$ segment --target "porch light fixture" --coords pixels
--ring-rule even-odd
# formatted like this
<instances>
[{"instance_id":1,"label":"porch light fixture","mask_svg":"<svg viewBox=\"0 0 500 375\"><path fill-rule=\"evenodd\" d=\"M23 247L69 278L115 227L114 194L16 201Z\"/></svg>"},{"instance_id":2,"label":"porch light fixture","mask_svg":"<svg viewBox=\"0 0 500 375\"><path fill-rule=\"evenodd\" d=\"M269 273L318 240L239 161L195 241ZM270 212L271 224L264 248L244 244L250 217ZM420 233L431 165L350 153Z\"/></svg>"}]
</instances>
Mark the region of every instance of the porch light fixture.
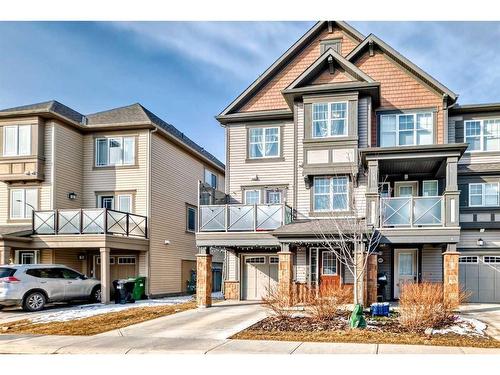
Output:
<instances>
[{"instance_id":1,"label":"porch light fixture","mask_svg":"<svg viewBox=\"0 0 500 375\"><path fill-rule=\"evenodd\" d=\"M166 245L170 245L171 241L170 243L170 240L164 240L164 244Z\"/></svg>"},{"instance_id":2,"label":"porch light fixture","mask_svg":"<svg viewBox=\"0 0 500 375\"><path fill-rule=\"evenodd\" d=\"M71 200L75 200L77 198L77 194L74 192L69 192L68 194L68 198Z\"/></svg>"},{"instance_id":3,"label":"porch light fixture","mask_svg":"<svg viewBox=\"0 0 500 375\"><path fill-rule=\"evenodd\" d=\"M259 177L260 176L256 175L252 177L251 180L254 181L259 181Z\"/></svg>"},{"instance_id":4,"label":"porch light fixture","mask_svg":"<svg viewBox=\"0 0 500 375\"><path fill-rule=\"evenodd\" d=\"M480 238L477 240L477 245L479 246L483 246L484 244L484 240Z\"/></svg>"},{"instance_id":5,"label":"porch light fixture","mask_svg":"<svg viewBox=\"0 0 500 375\"><path fill-rule=\"evenodd\" d=\"M404 180L407 181L409 177L408 174L404 174Z\"/></svg>"}]
</instances>

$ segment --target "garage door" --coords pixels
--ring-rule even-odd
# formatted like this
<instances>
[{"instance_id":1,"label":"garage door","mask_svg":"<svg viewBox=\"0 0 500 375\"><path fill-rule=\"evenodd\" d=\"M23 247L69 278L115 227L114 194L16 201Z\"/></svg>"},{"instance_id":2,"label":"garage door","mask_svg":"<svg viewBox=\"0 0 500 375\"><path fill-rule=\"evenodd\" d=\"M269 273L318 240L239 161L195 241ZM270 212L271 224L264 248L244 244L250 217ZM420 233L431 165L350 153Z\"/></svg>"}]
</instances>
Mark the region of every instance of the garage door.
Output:
<instances>
[{"instance_id":1,"label":"garage door","mask_svg":"<svg viewBox=\"0 0 500 375\"><path fill-rule=\"evenodd\" d=\"M266 296L271 288L276 288L278 280L278 256L256 255L244 256L243 275L242 298L246 300L259 300Z\"/></svg>"},{"instance_id":2,"label":"garage door","mask_svg":"<svg viewBox=\"0 0 500 375\"><path fill-rule=\"evenodd\" d=\"M469 254L459 257L459 275L461 287L471 294L469 298L469 302L495 303L500 303L500 254L488 255Z\"/></svg>"}]
</instances>

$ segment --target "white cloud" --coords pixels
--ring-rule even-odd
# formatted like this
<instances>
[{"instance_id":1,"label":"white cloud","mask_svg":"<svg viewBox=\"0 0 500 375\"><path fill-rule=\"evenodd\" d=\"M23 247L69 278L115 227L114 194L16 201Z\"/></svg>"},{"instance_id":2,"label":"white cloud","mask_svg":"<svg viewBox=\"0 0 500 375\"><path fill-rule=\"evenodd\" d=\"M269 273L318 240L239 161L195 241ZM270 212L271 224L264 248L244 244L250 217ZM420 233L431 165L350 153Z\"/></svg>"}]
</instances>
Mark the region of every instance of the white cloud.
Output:
<instances>
[{"instance_id":1,"label":"white cloud","mask_svg":"<svg viewBox=\"0 0 500 375\"><path fill-rule=\"evenodd\" d=\"M197 60L201 63L213 65L224 74L228 73L237 78L248 80L249 76L258 74L269 65L297 39L305 32L311 23L277 22L117 22L111 24L120 29L135 33L144 48L155 48L159 46L193 60Z\"/></svg>"}]
</instances>

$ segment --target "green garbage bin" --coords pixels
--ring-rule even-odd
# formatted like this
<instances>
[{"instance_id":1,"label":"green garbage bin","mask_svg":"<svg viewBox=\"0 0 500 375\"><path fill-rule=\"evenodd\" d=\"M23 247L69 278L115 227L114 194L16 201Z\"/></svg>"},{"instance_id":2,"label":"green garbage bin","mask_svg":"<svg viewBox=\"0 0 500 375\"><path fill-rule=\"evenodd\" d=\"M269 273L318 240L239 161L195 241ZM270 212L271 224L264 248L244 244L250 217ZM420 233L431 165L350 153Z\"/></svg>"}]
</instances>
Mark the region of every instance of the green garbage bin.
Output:
<instances>
[{"instance_id":1,"label":"green garbage bin","mask_svg":"<svg viewBox=\"0 0 500 375\"><path fill-rule=\"evenodd\" d=\"M145 294L145 285L146 277L140 276L133 278L129 278L129 280L135 280L134 287L132 293L132 298L135 300L140 300L144 298Z\"/></svg>"}]
</instances>

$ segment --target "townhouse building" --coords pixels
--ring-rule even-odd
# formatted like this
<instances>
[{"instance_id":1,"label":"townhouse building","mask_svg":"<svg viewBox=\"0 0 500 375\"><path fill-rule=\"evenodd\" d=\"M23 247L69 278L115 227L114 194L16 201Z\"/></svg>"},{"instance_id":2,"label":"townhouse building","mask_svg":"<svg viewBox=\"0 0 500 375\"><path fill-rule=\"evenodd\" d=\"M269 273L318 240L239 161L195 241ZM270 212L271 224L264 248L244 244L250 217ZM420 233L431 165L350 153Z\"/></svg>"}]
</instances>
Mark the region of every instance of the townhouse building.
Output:
<instances>
[{"instance_id":1,"label":"townhouse building","mask_svg":"<svg viewBox=\"0 0 500 375\"><path fill-rule=\"evenodd\" d=\"M354 219L381 234L380 242L367 263L365 302L398 299L402 283L427 281L443 283L446 297L457 302L460 288L470 290L472 302L500 302L499 191L500 161L500 105L459 105L455 93L373 34L365 36L345 22L321 21L312 27L225 109L217 118L226 131L226 178L224 191L216 191L202 184L200 190L199 228L196 238L198 248L198 273L208 275L198 278L199 306L210 306L210 256L215 249L225 249L228 260L225 277L225 297L229 299L261 299L271 287L301 285L316 286L324 283L353 284L353 276L335 254L327 249L317 227L323 225L326 232L337 233L331 224ZM377 275L387 278L387 286L383 293L377 290ZM361 239L357 245L366 247L366 239Z\"/></svg>"},{"instance_id":2,"label":"townhouse building","mask_svg":"<svg viewBox=\"0 0 500 375\"><path fill-rule=\"evenodd\" d=\"M185 293L195 270L198 181L203 180L216 189L224 187L224 164L173 126L167 123L139 104L87 115L82 114L56 101L0 110L0 238L0 264L15 263L36 263L63 264L85 274L102 280L102 302L109 301L112 280L132 276L146 276L146 292L149 297ZM215 279L220 279L222 265L220 257L213 268Z\"/></svg>"}]
</instances>

